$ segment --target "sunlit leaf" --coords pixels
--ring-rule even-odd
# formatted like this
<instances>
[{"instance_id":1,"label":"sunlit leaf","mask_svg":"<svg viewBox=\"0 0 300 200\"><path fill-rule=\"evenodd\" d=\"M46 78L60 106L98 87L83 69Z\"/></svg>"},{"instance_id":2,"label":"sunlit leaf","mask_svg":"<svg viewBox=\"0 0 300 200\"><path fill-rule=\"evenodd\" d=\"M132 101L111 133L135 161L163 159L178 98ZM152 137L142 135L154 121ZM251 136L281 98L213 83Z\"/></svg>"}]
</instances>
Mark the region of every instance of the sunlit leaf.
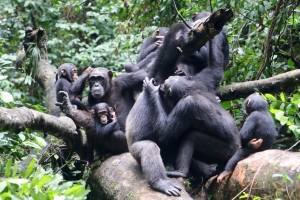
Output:
<instances>
[{"instance_id":1,"label":"sunlit leaf","mask_svg":"<svg viewBox=\"0 0 300 200\"><path fill-rule=\"evenodd\" d=\"M13 96L9 93L4 91L0 91L0 100L6 103L13 102L14 100Z\"/></svg>"}]
</instances>

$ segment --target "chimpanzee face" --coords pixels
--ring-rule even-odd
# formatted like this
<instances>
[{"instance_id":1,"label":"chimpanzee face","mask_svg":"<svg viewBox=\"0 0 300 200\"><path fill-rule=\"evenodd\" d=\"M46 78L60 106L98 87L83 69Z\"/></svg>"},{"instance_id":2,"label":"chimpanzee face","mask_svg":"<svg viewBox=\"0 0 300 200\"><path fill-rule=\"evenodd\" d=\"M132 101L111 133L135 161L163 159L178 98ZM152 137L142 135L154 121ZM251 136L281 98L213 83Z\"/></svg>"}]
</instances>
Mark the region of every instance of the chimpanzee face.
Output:
<instances>
[{"instance_id":1,"label":"chimpanzee face","mask_svg":"<svg viewBox=\"0 0 300 200\"><path fill-rule=\"evenodd\" d=\"M71 70L71 74L73 81L77 80L78 79L77 68L72 68Z\"/></svg>"},{"instance_id":2,"label":"chimpanzee face","mask_svg":"<svg viewBox=\"0 0 300 200\"><path fill-rule=\"evenodd\" d=\"M98 115L100 121L102 125L106 125L108 122L108 111L105 109L101 109L103 110L99 110L97 115Z\"/></svg>"},{"instance_id":3,"label":"chimpanzee face","mask_svg":"<svg viewBox=\"0 0 300 200\"><path fill-rule=\"evenodd\" d=\"M111 86L112 72L104 68L95 68L91 73L88 80L89 81L90 91L93 97L97 99L99 99L103 97L109 90Z\"/></svg>"}]
</instances>

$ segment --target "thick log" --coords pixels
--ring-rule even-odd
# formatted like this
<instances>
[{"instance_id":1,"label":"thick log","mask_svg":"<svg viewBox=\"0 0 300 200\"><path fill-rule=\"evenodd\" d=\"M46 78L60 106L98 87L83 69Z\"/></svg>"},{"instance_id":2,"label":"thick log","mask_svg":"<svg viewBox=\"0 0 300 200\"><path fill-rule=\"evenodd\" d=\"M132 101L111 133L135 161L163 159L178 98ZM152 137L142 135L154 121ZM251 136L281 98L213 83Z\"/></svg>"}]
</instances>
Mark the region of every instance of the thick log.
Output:
<instances>
[{"instance_id":1,"label":"thick log","mask_svg":"<svg viewBox=\"0 0 300 200\"><path fill-rule=\"evenodd\" d=\"M244 98L255 92L270 93L275 93L285 91L283 92L288 92L293 91L296 87L300 85L300 71L299 69L288 72L269 78L253 81L249 81L240 83L236 83L222 87L217 89L217 96L223 101L233 100L236 99L240 98Z\"/></svg>"},{"instance_id":2,"label":"thick log","mask_svg":"<svg viewBox=\"0 0 300 200\"><path fill-rule=\"evenodd\" d=\"M205 43L221 32L223 27L227 21L228 21L233 17L233 13L231 9L220 9L210 15L204 22L197 24L196 24L194 28L193 26L189 34L189 42L185 46L180 49L183 51L183 56L188 56L199 50L201 47L205 45Z\"/></svg>"},{"instance_id":3,"label":"thick log","mask_svg":"<svg viewBox=\"0 0 300 200\"><path fill-rule=\"evenodd\" d=\"M143 176L141 169L130 153L125 153L120 155L111 157L104 162L98 167L94 168L92 173L89 177L88 183L90 186L91 192L89 197L93 200L121 200L125 199L136 200L151 200L155 199L160 200L191 200L192 198L185 192L184 188L183 179L169 179L182 188L181 197L172 197L167 195L160 192L155 191L150 188Z\"/></svg>"},{"instance_id":4,"label":"thick log","mask_svg":"<svg viewBox=\"0 0 300 200\"><path fill-rule=\"evenodd\" d=\"M300 173L300 152L293 152L277 150L269 150L257 153L251 155L247 158L239 162L231 176L227 179L223 180L223 183L217 184L214 178L208 188L208 195L212 195L211 199L222 200L239 199L243 192L250 194L252 200L253 196L258 196L264 199L300 199L300 181L298 177Z\"/></svg>"}]
</instances>

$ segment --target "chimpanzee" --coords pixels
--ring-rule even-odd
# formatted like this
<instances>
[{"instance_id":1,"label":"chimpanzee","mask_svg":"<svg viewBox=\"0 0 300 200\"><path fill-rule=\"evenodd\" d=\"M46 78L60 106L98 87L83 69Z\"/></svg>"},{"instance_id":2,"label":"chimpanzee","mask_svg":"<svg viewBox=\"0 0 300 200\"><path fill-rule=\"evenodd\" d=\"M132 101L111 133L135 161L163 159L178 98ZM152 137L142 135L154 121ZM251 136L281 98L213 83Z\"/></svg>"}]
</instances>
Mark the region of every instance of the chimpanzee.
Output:
<instances>
[{"instance_id":1,"label":"chimpanzee","mask_svg":"<svg viewBox=\"0 0 300 200\"><path fill-rule=\"evenodd\" d=\"M56 89L56 96L57 102L56 104L62 108L60 105L62 103L63 99L63 95L58 93L60 92L58 91L63 91L68 92L71 103L77 106L78 109L83 110L87 110L86 106L81 102L81 96L85 86L85 82L89 75L93 69L93 68L89 67L84 71L82 75L78 77L77 73L77 69L73 64L69 63L63 63L58 69L58 71L56 77L56 81L55 85Z\"/></svg>"},{"instance_id":2,"label":"chimpanzee","mask_svg":"<svg viewBox=\"0 0 300 200\"><path fill-rule=\"evenodd\" d=\"M194 76L209 65L213 63L216 67L214 73L220 74L220 76L216 78L215 82L218 83L213 88L215 90L224 74L224 71L229 62L229 45L227 37L227 32L225 27L223 27L222 31L218 34L212 39L208 41L205 45L201 47L199 51L197 51L190 56L183 59L177 66L179 70L184 72L188 76ZM204 12L206 11L192 15L192 21L191 25L192 27L200 23L205 21L211 14L210 12ZM179 73L178 71L175 73Z\"/></svg>"},{"instance_id":3,"label":"chimpanzee","mask_svg":"<svg viewBox=\"0 0 300 200\"><path fill-rule=\"evenodd\" d=\"M114 133L115 131L119 131L120 129L120 127L115 117L115 113L112 107L105 103L99 103L92 107L92 110L89 111L91 112L95 122L96 128L96 133L98 136L102 136L104 137Z\"/></svg>"},{"instance_id":4,"label":"chimpanzee","mask_svg":"<svg viewBox=\"0 0 300 200\"><path fill-rule=\"evenodd\" d=\"M165 35L169 30L169 28L165 27L161 27L156 30L153 35L145 39L140 50L139 56L137 60L137 63L139 63L145 59L148 55L156 51L159 46L161 46L162 43ZM128 62L124 64L125 72L133 72L139 69L140 67L144 67L146 65L142 64L138 65L138 66L131 62ZM149 60L150 57L146 58Z\"/></svg>"},{"instance_id":5,"label":"chimpanzee","mask_svg":"<svg viewBox=\"0 0 300 200\"><path fill-rule=\"evenodd\" d=\"M211 74L206 74L204 69L198 78L179 76L170 76L164 83L159 86L154 86L151 79L146 78L144 81L144 89L138 98L135 104L128 115L126 123L126 137L130 152L141 166L146 179L152 188L170 195L180 196L180 189L167 179L167 175L171 177L187 177L192 156L205 163L226 163L228 159L232 156L239 146L238 132L234 120L231 115L220 106L215 100L215 95L212 91L208 90L210 83L206 82ZM160 148L178 141L182 141L178 153L176 162L175 171L166 172L160 154Z\"/></svg>"},{"instance_id":6,"label":"chimpanzee","mask_svg":"<svg viewBox=\"0 0 300 200\"><path fill-rule=\"evenodd\" d=\"M103 155L109 153L114 155L126 152L128 152L128 149L125 134L120 128L114 111L108 104L104 103L99 103L93 106L89 112L81 110L74 109L68 97L68 93L63 91L59 93L63 96L63 101L61 106L63 106L65 111L66 115L70 117L74 120L76 124L85 128L86 128L88 143L87 158L90 164L92 164L94 160L94 148L99 155Z\"/></svg>"},{"instance_id":7,"label":"chimpanzee","mask_svg":"<svg viewBox=\"0 0 300 200\"><path fill-rule=\"evenodd\" d=\"M243 104L245 113L249 114L242 128L239 133L241 141L241 148L237 150L233 157L229 160L226 166L224 171L217 177L217 182L221 182L224 178L232 173L237 163L241 160L247 157L251 154L257 152L266 150L271 148L275 139L276 131L276 127L272 117L268 111L268 108L266 100L258 94L254 93L247 97Z\"/></svg>"}]
</instances>

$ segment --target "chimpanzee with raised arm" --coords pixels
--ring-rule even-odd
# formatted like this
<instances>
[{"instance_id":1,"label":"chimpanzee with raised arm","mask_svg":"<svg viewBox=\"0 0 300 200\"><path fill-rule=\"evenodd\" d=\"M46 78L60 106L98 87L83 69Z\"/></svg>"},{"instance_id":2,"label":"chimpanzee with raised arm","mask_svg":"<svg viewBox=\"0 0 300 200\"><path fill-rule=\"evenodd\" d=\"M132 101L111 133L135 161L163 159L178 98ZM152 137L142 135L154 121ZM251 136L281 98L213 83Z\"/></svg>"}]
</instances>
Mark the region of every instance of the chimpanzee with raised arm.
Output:
<instances>
[{"instance_id":1,"label":"chimpanzee with raised arm","mask_svg":"<svg viewBox=\"0 0 300 200\"><path fill-rule=\"evenodd\" d=\"M84 71L82 75L78 77L77 73L77 69L76 66L70 63L63 63L58 69L55 86L56 90L56 97L57 101L56 105L60 106L63 101L63 95L58 92L63 91L64 91L68 93L69 98L72 104L77 106L78 109L83 110L87 110L87 108L81 101L81 96L85 86L85 82L91 72L92 72L93 68L89 67Z\"/></svg>"}]
</instances>

